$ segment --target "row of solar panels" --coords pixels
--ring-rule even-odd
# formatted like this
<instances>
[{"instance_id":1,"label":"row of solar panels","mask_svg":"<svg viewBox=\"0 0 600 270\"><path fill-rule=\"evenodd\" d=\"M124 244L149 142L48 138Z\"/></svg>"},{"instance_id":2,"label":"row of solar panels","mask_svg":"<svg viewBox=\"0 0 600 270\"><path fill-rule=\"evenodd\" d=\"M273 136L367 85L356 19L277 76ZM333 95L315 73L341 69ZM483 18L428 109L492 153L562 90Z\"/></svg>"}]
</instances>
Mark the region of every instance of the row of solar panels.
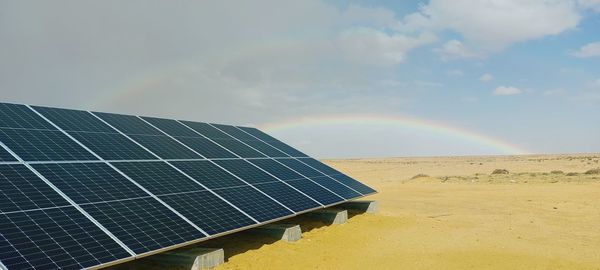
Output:
<instances>
[{"instance_id":1,"label":"row of solar panels","mask_svg":"<svg viewBox=\"0 0 600 270\"><path fill-rule=\"evenodd\" d=\"M210 238L371 194L374 190L254 128L240 127L173 120L0 103L0 204L0 269L76 269L109 265Z\"/></svg>"}]
</instances>

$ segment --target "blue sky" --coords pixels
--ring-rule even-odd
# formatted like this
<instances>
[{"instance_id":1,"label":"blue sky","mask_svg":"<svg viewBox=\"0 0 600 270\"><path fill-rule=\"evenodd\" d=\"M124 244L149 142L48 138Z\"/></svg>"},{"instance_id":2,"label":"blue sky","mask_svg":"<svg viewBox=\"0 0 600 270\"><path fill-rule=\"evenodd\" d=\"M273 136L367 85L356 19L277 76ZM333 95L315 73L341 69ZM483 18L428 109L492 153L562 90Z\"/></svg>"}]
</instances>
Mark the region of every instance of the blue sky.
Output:
<instances>
[{"instance_id":1,"label":"blue sky","mask_svg":"<svg viewBox=\"0 0 600 270\"><path fill-rule=\"evenodd\" d=\"M367 115L417 119L462 132L439 132L404 124L331 122L327 125L308 124L270 130L273 134L317 157L349 157L492 154L511 154L487 144L459 135L466 133L476 134L517 147L531 153L600 152L600 1L596 0L410 1L261 1L208 3L201 1L63 1L44 2L4 1L0 3L0 87L3 101L167 117L265 127L281 122L288 123L307 117Z\"/></svg>"}]
</instances>

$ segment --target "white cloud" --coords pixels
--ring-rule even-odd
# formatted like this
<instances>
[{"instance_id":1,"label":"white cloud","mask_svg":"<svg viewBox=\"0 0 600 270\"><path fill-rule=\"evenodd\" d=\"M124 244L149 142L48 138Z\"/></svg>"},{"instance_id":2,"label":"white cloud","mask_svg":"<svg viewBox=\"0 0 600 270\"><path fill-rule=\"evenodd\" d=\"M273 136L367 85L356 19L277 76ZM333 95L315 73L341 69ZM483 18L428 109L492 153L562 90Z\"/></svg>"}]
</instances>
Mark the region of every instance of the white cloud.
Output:
<instances>
[{"instance_id":1,"label":"white cloud","mask_svg":"<svg viewBox=\"0 0 600 270\"><path fill-rule=\"evenodd\" d=\"M594 43L590 43L583 46L579 49L575 51L570 52L571 55L580 58L600 57L600 42L592 42Z\"/></svg>"},{"instance_id":2,"label":"white cloud","mask_svg":"<svg viewBox=\"0 0 600 270\"><path fill-rule=\"evenodd\" d=\"M480 81L487 82L488 82L494 79L493 75L492 75L488 73L484 74L479 78Z\"/></svg>"},{"instance_id":3,"label":"white cloud","mask_svg":"<svg viewBox=\"0 0 600 270\"><path fill-rule=\"evenodd\" d=\"M461 0L450 1L444 0L432 0L427 4L421 7L420 11L406 16L399 28L404 31L421 31L425 30L436 31L450 30L460 33L471 45L476 46L479 50L489 52L498 51L512 44L544 37L550 35L556 35L568 30L573 29L577 26L581 18L577 7L573 1L539 0L505 0L501 1Z\"/></svg>"},{"instance_id":4,"label":"white cloud","mask_svg":"<svg viewBox=\"0 0 600 270\"><path fill-rule=\"evenodd\" d=\"M444 44L439 48L434 49L434 53L435 52L440 55L441 59L445 61L459 59L465 59L480 58L481 56L465 46L461 41L455 40L450 40Z\"/></svg>"},{"instance_id":5,"label":"white cloud","mask_svg":"<svg viewBox=\"0 0 600 270\"><path fill-rule=\"evenodd\" d=\"M343 54L344 58L353 62L370 65L393 65L401 63L405 58L408 51L420 46L434 42L436 39L434 35L426 33L413 37L401 34L389 34L382 31L370 28L354 28L343 32L336 41L336 44Z\"/></svg>"},{"instance_id":6,"label":"white cloud","mask_svg":"<svg viewBox=\"0 0 600 270\"><path fill-rule=\"evenodd\" d=\"M499 86L493 91L493 95L500 96L517 95L522 93L523 91L520 89L515 87L509 86Z\"/></svg>"}]
</instances>

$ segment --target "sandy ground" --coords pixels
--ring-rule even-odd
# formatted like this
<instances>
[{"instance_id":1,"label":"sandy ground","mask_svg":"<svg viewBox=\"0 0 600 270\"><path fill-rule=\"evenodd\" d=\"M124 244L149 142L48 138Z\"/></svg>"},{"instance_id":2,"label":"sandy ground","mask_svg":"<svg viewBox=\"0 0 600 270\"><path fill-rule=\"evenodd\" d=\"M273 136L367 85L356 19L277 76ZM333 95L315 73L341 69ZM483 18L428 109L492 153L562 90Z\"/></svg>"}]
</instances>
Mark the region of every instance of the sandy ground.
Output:
<instances>
[{"instance_id":1,"label":"sandy ground","mask_svg":"<svg viewBox=\"0 0 600 270\"><path fill-rule=\"evenodd\" d=\"M587 170L600 167L600 154L564 155L501 157L454 157L347 160L329 160L328 164L376 188L380 193L369 198L380 202L380 213L372 215L365 214L353 216L346 225L328 225L300 220L304 232L303 239L295 243L286 243L243 233L230 236L205 244L224 246L228 262L216 269L220 270L231 269L600 269L600 174L583 174ZM495 169L507 169L511 174L489 175ZM425 174L430 176L410 179L417 174Z\"/></svg>"}]
</instances>

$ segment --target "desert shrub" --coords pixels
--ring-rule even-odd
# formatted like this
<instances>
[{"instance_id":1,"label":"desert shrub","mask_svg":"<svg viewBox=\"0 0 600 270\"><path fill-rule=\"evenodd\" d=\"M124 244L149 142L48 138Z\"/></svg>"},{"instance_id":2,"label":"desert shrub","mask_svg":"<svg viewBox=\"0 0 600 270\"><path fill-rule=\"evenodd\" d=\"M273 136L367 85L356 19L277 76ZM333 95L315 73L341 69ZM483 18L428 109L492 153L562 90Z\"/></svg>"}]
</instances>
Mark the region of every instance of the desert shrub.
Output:
<instances>
[{"instance_id":1,"label":"desert shrub","mask_svg":"<svg viewBox=\"0 0 600 270\"><path fill-rule=\"evenodd\" d=\"M497 174L509 174L509 171L505 169L496 169L491 173L492 175Z\"/></svg>"},{"instance_id":2,"label":"desert shrub","mask_svg":"<svg viewBox=\"0 0 600 270\"><path fill-rule=\"evenodd\" d=\"M552 173L550 174L564 174L564 172L560 170L554 170L550 172Z\"/></svg>"},{"instance_id":3,"label":"desert shrub","mask_svg":"<svg viewBox=\"0 0 600 270\"><path fill-rule=\"evenodd\" d=\"M414 179L421 178L429 177L429 175L423 174L418 174L414 176L410 179Z\"/></svg>"},{"instance_id":4,"label":"desert shrub","mask_svg":"<svg viewBox=\"0 0 600 270\"><path fill-rule=\"evenodd\" d=\"M565 175L567 176L576 176L579 174L574 172L570 172Z\"/></svg>"},{"instance_id":5,"label":"desert shrub","mask_svg":"<svg viewBox=\"0 0 600 270\"><path fill-rule=\"evenodd\" d=\"M585 172L585 174L591 175L594 174L600 174L600 168L595 168L597 169L592 169Z\"/></svg>"}]
</instances>

